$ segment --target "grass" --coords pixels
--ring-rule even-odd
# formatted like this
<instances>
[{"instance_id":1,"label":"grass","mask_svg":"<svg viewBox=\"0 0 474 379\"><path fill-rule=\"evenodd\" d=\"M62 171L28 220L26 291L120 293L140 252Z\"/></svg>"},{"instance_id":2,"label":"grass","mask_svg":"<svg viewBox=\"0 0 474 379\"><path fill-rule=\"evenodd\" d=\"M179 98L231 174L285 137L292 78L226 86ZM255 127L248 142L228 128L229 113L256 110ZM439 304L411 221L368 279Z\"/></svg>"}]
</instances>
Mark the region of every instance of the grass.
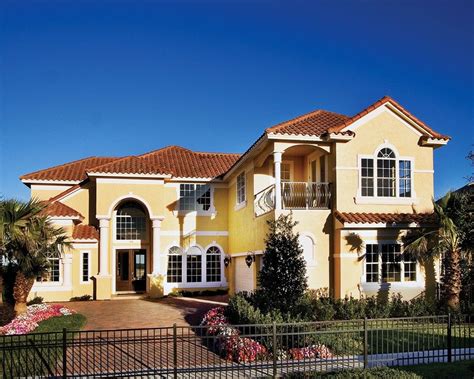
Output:
<instances>
[{"instance_id":1,"label":"grass","mask_svg":"<svg viewBox=\"0 0 474 379\"><path fill-rule=\"evenodd\" d=\"M437 363L421 365L393 367L391 368L384 367L365 369L342 370L337 372L322 373L318 372L288 374L285 378L301 379L306 378L347 379L360 379L364 378L371 379L407 378L414 379L451 379L449 378L463 379L474 378L474 360L469 360L450 363Z\"/></svg>"},{"instance_id":2,"label":"grass","mask_svg":"<svg viewBox=\"0 0 474 379\"><path fill-rule=\"evenodd\" d=\"M424 365L406 366L399 368L405 371L412 372L424 378L429 379L450 379L448 378L465 379L463 378L469 379L474 377L474 360L469 360L465 361L461 361L450 363L436 363Z\"/></svg>"},{"instance_id":3,"label":"grass","mask_svg":"<svg viewBox=\"0 0 474 379\"><path fill-rule=\"evenodd\" d=\"M74 314L67 316L53 317L44 321L42 321L39 325L33 332L34 333L62 332L63 328L67 329L69 331L75 331L79 330L83 328L87 321L85 316L81 314Z\"/></svg>"},{"instance_id":4,"label":"grass","mask_svg":"<svg viewBox=\"0 0 474 379\"><path fill-rule=\"evenodd\" d=\"M49 375L47 365L53 371L62 358L62 332L64 327L69 331L76 331L81 329L86 323L86 317L80 314L73 314L73 315L54 317L41 322L38 326L31 334L11 337L7 336L2 339L0 336L0 343L5 342L4 349L0 349L0 369L4 370L3 376L22 377ZM52 333L35 337L39 333ZM0 377L2 377L2 372L0 372ZM72 338L69 334L68 338Z\"/></svg>"}]
</instances>

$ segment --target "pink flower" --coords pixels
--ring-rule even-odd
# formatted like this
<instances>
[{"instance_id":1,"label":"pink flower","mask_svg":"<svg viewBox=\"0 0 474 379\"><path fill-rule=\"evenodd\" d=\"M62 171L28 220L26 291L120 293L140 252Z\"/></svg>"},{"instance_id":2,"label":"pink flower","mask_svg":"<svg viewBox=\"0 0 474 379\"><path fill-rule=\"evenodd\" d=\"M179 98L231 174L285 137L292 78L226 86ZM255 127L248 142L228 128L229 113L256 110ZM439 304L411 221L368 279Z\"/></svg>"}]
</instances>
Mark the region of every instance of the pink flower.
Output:
<instances>
[{"instance_id":1,"label":"pink flower","mask_svg":"<svg viewBox=\"0 0 474 379\"><path fill-rule=\"evenodd\" d=\"M27 312L16 317L8 324L0 328L0 335L5 335L28 334L38 327L38 324L43 321L52 317L56 317L73 314L73 311L60 305L36 304L27 307Z\"/></svg>"}]
</instances>

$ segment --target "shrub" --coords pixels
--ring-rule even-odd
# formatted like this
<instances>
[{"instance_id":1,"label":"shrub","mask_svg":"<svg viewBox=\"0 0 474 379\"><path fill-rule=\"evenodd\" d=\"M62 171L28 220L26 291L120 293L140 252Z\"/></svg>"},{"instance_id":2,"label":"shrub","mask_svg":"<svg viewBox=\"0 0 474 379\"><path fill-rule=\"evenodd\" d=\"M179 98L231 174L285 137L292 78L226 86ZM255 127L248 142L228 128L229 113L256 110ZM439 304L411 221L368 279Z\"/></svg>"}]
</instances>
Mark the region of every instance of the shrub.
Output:
<instances>
[{"instance_id":1,"label":"shrub","mask_svg":"<svg viewBox=\"0 0 474 379\"><path fill-rule=\"evenodd\" d=\"M340 379L391 379L395 378L400 379L422 379L422 376L417 375L417 374L399 369L384 367L375 367L377 368L363 369L343 370L338 372L324 373L304 373L290 374L285 378L317 378Z\"/></svg>"},{"instance_id":2,"label":"shrub","mask_svg":"<svg viewBox=\"0 0 474 379\"><path fill-rule=\"evenodd\" d=\"M323 345L327 346L334 354L339 355L344 355L363 354L363 339L361 335L357 333L343 333L339 330L332 334L320 334L315 337L316 342Z\"/></svg>"},{"instance_id":3,"label":"shrub","mask_svg":"<svg viewBox=\"0 0 474 379\"><path fill-rule=\"evenodd\" d=\"M71 297L69 301L73 302L76 301L88 301L92 299L91 295L81 295L83 296Z\"/></svg>"},{"instance_id":4,"label":"shrub","mask_svg":"<svg viewBox=\"0 0 474 379\"><path fill-rule=\"evenodd\" d=\"M302 297L307 288L306 265L303 255L303 251L298 241L298 234L292 231L297 222L293 222L291 215L280 215L277 220L268 220L269 230L265 240L265 251L263 255L262 268L258 275L259 292L263 295L258 299L265 299L263 303L257 306L264 311L268 311L272 309L277 309L284 313L288 312Z\"/></svg>"},{"instance_id":5,"label":"shrub","mask_svg":"<svg viewBox=\"0 0 474 379\"><path fill-rule=\"evenodd\" d=\"M42 304L44 299L44 298L39 296L35 296L34 298L27 302L27 306L38 304Z\"/></svg>"}]
</instances>

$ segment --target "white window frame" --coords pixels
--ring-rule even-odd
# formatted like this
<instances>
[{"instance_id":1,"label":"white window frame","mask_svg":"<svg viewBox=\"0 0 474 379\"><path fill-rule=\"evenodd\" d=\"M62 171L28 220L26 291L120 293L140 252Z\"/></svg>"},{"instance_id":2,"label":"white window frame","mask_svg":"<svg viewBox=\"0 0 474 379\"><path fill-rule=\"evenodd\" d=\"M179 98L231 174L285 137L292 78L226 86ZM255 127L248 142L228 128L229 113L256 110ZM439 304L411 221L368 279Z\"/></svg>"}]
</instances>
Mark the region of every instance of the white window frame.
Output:
<instances>
[{"instance_id":1,"label":"white window frame","mask_svg":"<svg viewBox=\"0 0 474 379\"><path fill-rule=\"evenodd\" d=\"M360 280L362 286L364 290L376 290L382 288L389 288L396 289L402 287L424 287L424 280L421 274L420 262L416 261L416 281L404 281L404 262L402 259L400 262L401 269L400 274L401 281L395 282L381 282L382 268L382 262L381 245L401 245L400 254L403 254L403 244L395 240L365 240L364 243L362 265L362 274ZM378 270L379 280L376 282L367 282L366 279L367 270L366 253L366 245L379 245L378 260Z\"/></svg>"},{"instance_id":2,"label":"white window frame","mask_svg":"<svg viewBox=\"0 0 474 379\"><path fill-rule=\"evenodd\" d=\"M283 170L283 165L288 165L289 169L290 178L289 179L287 182L294 182L294 161L288 160L282 160L281 165L281 169L280 176L282 176ZM286 182L281 179L284 179L281 177L280 179L282 183Z\"/></svg>"},{"instance_id":3,"label":"white window frame","mask_svg":"<svg viewBox=\"0 0 474 379\"><path fill-rule=\"evenodd\" d=\"M166 279L166 286L168 289L173 288L180 288L184 289L189 288L208 288L227 287L227 282L225 276L225 264L224 266L225 250L215 241L213 241L205 247L197 244L193 244L186 249L184 249L175 242L168 246L167 250L167 256L169 256L169 249L173 247L179 248L182 256L182 274L181 272L182 282L169 282ZM215 247L219 249L220 253L220 280L213 282L207 282L207 252L210 247ZM188 256L192 255L201 255L201 280L198 282L188 282L187 278ZM199 250L199 254L196 253L190 254L191 249L195 249L195 248ZM166 272L167 274L168 265L166 265Z\"/></svg>"},{"instance_id":4,"label":"white window frame","mask_svg":"<svg viewBox=\"0 0 474 379\"><path fill-rule=\"evenodd\" d=\"M174 244L166 250L167 252L167 262L166 271L167 283L174 285L180 284L184 282L185 282L185 277L183 276L184 272L184 267L186 263L185 255L182 248L175 244ZM181 281L177 282L168 282L168 273L169 257L171 256L177 256L181 257ZM172 254L171 255L170 250L175 247L179 250L179 254Z\"/></svg>"},{"instance_id":5,"label":"white window frame","mask_svg":"<svg viewBox=\"0 0 474 379\"><path fill-rule=\"evenodd\" d=\"M80 284L87 284L91 282L91 260L92 262L91 255L91 251L87 250L81 250L80 255L80 272L79 270L80 278ZM88 253L88 271L87 278L88 278L85 282L83 279L83 271L84 255Z\"/></svg>"},{"instance_id":6,"label":"white window frame","mask_svg":"<svg viewBox=\"0 0 474 379\"><path fill-rule=\"evenodd\" d=\"M356 204L417 204L419 201L416 196L414 182L414 177L415 169L413 157L401 156L395 146L385 143L377 147L377 148L372 155L358 154L358 186L356 200ZM377 178L377 154L384 148L391 149L395 155L395 182L396 192L394 197L390 197L378 196ZM362 196L362 159L369 159L373 160L373 166L374 174L373 178L374 184L373 190L374 196ZM410 165L411 197L400 197L400 186L399 163L401 161L409 161Z\"/></svg>"},{"instance_id":7,"label":"white window frame","mask_svg":"<svg viewBox=\"0 0 474 379\"><path fill-rule=\"evenodd\" d=\"M194 182L187 182L185 183L176 183L177 202L176 207L174 211L174 215L186 215L207 216L215 216L217 212L216 211L214 199L215 187L212 183ZM180 190L182 184L188 184L196 186L197 185L205 185L209 186L210 190L210 207L208 211L202 210L180 210L180 203L181 195Z\"/></svg>"},{"instance_id":8,"label":"white window frame","mask_svg":"<svg viewBox=\"0 0 474 379\"><path fill-rule=\"evenodd\" d=\"M237 210L246 206L247 202L247 176L246 171L242 171L236 178L236 205L235 209ZM240 178L243 177L243 183L241 184L243 188L243 191L239 191L239 178ZM239 192L243 192L243 199L239 199Z\"/></svg>"},{"instance_id":9,"label":"white window frame","mask_svg":"<svg viewBox=\"0 0 474 379\"><path fill-rule=\"evenodd\" d=\"M316 243L316 239L313 233L307 232L304 232L300 233L300 238L303 237L309 238L311 241L312 250L311 253L311 259L307 260L304 254L304 249L303 252L303 256L305 259L306 265L309 269L310 268L317 266L317 258ZM298 242L303 249L302 243L301 245L300 240L300 239L298 239Z\"/></svg>"},{"instance_id":10,"label":"white window frame","mask_svg":"<svg viewBox=\"0 0 474 379\"><path fill-rule=\"evenodd\" d=\"M112 217L113 222L111 223L113 239L113 243L119 245L126 245L131 243L136 244L139 246L143 244L148 244L150 239L150 226L149 217L147 213L147 208L142 204L138 203L142 208L144 212L145 216L145 239L143 240L137 239L139 240L131 239L132 240L117 239L117 209L113 210Z\"/></svg>"}]
</instances>

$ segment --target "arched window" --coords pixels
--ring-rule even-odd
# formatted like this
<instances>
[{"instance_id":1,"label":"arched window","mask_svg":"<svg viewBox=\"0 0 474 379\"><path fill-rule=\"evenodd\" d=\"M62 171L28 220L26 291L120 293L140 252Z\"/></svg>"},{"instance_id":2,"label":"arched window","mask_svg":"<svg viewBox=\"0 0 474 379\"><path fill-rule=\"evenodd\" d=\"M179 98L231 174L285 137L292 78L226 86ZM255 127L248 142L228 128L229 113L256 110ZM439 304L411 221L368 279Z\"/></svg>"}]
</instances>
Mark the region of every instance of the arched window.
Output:
<instances>
[{"instance_id":1,"label":"arched window","mask_svg":"<svg viewBox=\"0 0 474 379\"><path fill-rule=\"evenodd\" d=\"M382 148L377 155L377 196L382 197L396 197L396 158L395 154L391 149L387 148Z\"/></svg>"},{"instance_id":2,"label":"arched window","mask_svg":"<svg viewBox=\"0 0 474 379\"><path fill-rule=\"evenodd\" d=\"M221 252L219 248L215 246L211 246L206 253L206 282L217 282L221 281Z\"/></svg>"},{"instance_id":3,"label":"arched window","mask_svg":"<svg viewBox=\"0 0 474 379\"><path fill-rule=\"evenodd\" d=\"M193 246L188 249L186 256L186 282L191 283L202 282L202 252L200 248L196 246Z\"/></svg>"},{"instance_id":4,"label":"arched window","mask_svg":"<svg viewBox=\"0 0 474 379\"><path fill-rule=\"evenodd\" d=\"M180 248L176 246L172 246L168 251L168 257L167 278L167 282L172 283L182 283L182 267L183 269L182 261L182 252Z\"/></svg>"},{"instance_id":5,"label":"arched window","mask_svg":"<svg viewBox=\"0 0 474 379\"><path fill-rule=\"evenodd\" d=\"M116 216L116 240L146 240L146 214L142 207L137 202L125 202L118 208Z\"/></svg>"},{"instance_id":6,"label":"arched window","mask_svg":"<svg viewBox=\"0 0 474 379\"><path fill-rule=\"evenodd\" d=\"M49 266L48 267L46 274L41 277L37 277L37 281L44 282L60 282L60 274L61 272L60 267L61 255L59 251L52 251L44 254Z\"/></svg>"},{"instance_id":7,"label":"arched window","mask_svg":"<svg viewBox=\"0 0 474 379\"><path fill-rule=\"evenodd\" d=\"M307 266L311 266L315 265L315 260L314 243L313 239L309 236L304 234L299 236L299 244L300 244L303 251L303 256L306 262Z\"/></svg>"}]
</instances>

